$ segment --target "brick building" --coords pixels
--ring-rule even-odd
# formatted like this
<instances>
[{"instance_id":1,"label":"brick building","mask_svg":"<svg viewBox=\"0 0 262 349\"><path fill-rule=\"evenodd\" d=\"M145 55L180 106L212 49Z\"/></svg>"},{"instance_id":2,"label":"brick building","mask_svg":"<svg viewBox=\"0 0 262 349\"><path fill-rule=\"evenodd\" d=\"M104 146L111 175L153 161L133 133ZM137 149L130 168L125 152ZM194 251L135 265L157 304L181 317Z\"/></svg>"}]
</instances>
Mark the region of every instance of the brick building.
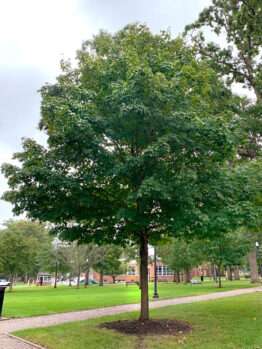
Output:
<instances>
[{"instance_id":1,"label":"brick building","mask_svg":"<svg viewBox=\"0 0 262 349\"><path fill-rule=\"evenodd\" d=\"M115 277L116 282L139 282L139 266L136 260L134 260L129 262L126 273ZM176 280L176 276L172 270L168 266L164 264L160 261L157 261L157 273L159 282L171 282ZM208 264L204 264L200 266L192 269L190 273L191 273L191 277L199 277L202 275L207 277L212 275L210 266ZM154 263L150 263L148 267L149 282L154 280ZM92 275L92 279L98 283L100 279L100 273L93 271ZM105 283L112 283L113 281L112 276L104 275L103 279ZM183 275L181 275L181 280L183 280Z\"/></svg>"}]
</instances>

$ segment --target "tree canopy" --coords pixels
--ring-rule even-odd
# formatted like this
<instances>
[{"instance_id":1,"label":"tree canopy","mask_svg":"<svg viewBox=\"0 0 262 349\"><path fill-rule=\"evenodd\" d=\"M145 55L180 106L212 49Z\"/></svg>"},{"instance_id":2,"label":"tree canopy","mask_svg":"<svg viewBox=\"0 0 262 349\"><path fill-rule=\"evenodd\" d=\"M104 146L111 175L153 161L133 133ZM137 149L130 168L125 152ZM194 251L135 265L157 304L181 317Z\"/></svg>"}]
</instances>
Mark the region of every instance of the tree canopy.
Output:
<instances>
[{"instance_id":1,"label":"tree canopy","mask_svg":"<svg viewBox=\"0 0 262 349\"><path fill-rule=\"evenodd\" d=\"M41 256L43 249L51 243L48 233L44 226L36 222L32 222L23 220L16 221L10 220L4 224L4 228L0 230L0 272L4 275L10 278L12 284L15 276L28 276L26 278L35 277L42 267Z\"/></svg>"},{"instance_id":2,"label":"tree canopy","mask_svg":"<svg viewBox=\"0 0 262 349\"><path fill-rule=\"evenodd\" d=\"M200 14L198 20L186 27L186 33L190 34L194 47L199 55L203 59L223 77L227 82L231 86L239 85L254 92L256 101L243 103L242 107L242 111L239 115L241 119L240 125L243 133L246 137L246 141L239 149L239 154L245 158L252 159L261 154L262 117L262 26L262 2L259 0L213 0L211 5L203 10ZM208 41L203 32L204 28L212 31L216 38L221 40Z\"/></svg>"}]
</instances>

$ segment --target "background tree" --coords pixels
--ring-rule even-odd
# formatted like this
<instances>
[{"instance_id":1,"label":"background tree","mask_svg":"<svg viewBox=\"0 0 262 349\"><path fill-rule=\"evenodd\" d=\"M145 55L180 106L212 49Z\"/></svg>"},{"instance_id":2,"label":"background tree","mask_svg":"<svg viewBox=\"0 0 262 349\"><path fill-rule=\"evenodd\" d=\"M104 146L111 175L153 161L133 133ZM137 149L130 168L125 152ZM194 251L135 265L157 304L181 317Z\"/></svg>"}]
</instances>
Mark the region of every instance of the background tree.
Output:
<instances>
[{"instance_id":1,"label":"background tree","mask_svg":"<svg viewBox=\"0 0 262 349\"><path fill-rule=\"evenodd\" d=\"M262 101L262 86L261 61L262 55L261 48L262 44L261 27L261 23L262 5L260 0L213 0L212 5L206 8L201 12L197 21L186 27L186 32L190 31L193 36L196 47L201 55L209 60L214 69L218 71L224 76L226 76L228 84L238 83L253 90L259 103ZM197 30L208 26L217 37L225 35L227 42L227 47L221 47L213 42L206 43L203 32Z\"/></svg>"},{"instance_id":2,"label":"background tree","mask_svg":"<svg viewBox=\"0 0 262 349\"><path fill-rule=\"evenodd\" d=\"M71 270L71 265L72 261L70 257L69 249L68 245L61 242L55 243L51 240L50 243L46 244L42 250L38 257L38 265L40 266L40 270L47 272L53 273L55 278L54 287L55 289L57 286L57 279L62 276L68 274Z\"/></svg>"},{"instance_id":3,"label":"background tree","mask_svg":"<svg viewBox=\"0 0 262 349\"><path fill-rule=\"evenodd\" d=\"M222 286L221 278L223 270L228 267L230 268L243 265L245 257L250 247L247 237L236 233L232 234L218 235L218 237L211 240L204 240L201 245L202 247L201 251L204 258L211 263L217 267L219 286L220 289Z\"/></svg>"},{"instance_id":4,"label":"background tree","mask_svg":"<svg viewBox=\"0 0 262 349\"><path fill-rule=\"evenodd\" d=\"M100 246L97 245L93 243L88 243L90 244L81 245L81 248L85 257L86 262L84 270L85 272L85 286L86 288L89 284L89 279L90 269L94 267L96 263L100 258Z\"/></svg>"},{"instance_id":5,"label":"background tree","mask_svg":"<svg viewBox=\"0 0 262 349\"><path fill-rule=\"evenodd\" d=\"M112 246L109 246L106 252L105 259L105 263L104 274L109 275L112 277L113 283L115 283L116 279L117 276L121 274L125 273L126 270L124 265L121 261L121 257L123 252L123 249L118 246L110 245Z\"/></svg>"},{"instance_id":6,"label":"background tree","mask_svg":"<svg viewBox=\"0 0 262 349\"><path fill-rule=\"evenodd\" d=\"M160 245L158 248L158 254L162 261L170 267L175 273L176 278L177 282L180 282L180 275L182 271L184 274L184 282L188 283L191 279L191 271L193 267L197 267L199 265L204 261L202 255L200 251L199 245L202 242L196 241L186 242L185 240L176 238L178 239L173 239L168 243L164 245Z\"/></svg>"},{"instance_id":7,"label":"background tree","mask_svg":"<svg viewBox=\"0 0 262 349\"><path fill-rule=\"evenodd\" d=\"M46 228L42 225L38 223L25 220L16 221L10 220L4 224L4 228L0 232L2 236L0 244L1 245L2 271L8 276L12 282L15 276L19 276L26 282L30 279L35 279L38 272L40 271L39 258L45 245L51 241ZM7 247L5 249L5 243Z\"/></svg>"},{"instance_id":8,"label":"background tree","mask_svg":"<svg viewBox=\"0 0 262 349\"><path fill-rule=\"evenodd\" d=\"M0 231L0 264L2 273L9 278L10 284L10 291L12 291L15 276L23 274L23 276L26 272L30 262L31 250L31 246L21 233L16 233L7 229L4 230Z\"/></svg>"},{"instance_id":9,"label":"background tree","mask_svg":"<svg viewBox=\"0 0 262 349\"><path fill-rule=\"evenodd\" d=\"M234 207L234 192L227 163L234 155L235 148L231 122L238 101L224 85L213 69L203 61L196 61L194 52L185 46L181 39L172 39L167 31L154 36L144 25L129 25L114 35L103 32L84 44L78 55L78 65L76 70L67 63L62 64L62 73L54 85L45 85L42 89L42 100L40 129L46 132L48 137L48 146L44 147L29 138L23 142L24 151L14 155L22 166L4 165L3 169L11 189L3 197L13 204L15 214L26 212L28 216L52 223L53 230L61 239L76 240L80 243L96 242L100 244L113 244L125 245L131 241L139 246L141 295L141 309L140 320L149 319L148 290L148 243L154 245L165 235L209 235L241 223L240 214Z\"/></svg>"},{"instance_id":10,"label":"background tree","mask_svg":"<svg viewBox=\"0 0 262 349\"><path fill-rule=\"evenodd\" d=\"M242 141L238 149L239 154L241 159L252 160L261 157L262 133L262 46L262 23L261 19L262 9L262 2L259 0L213 0L212 5L208 7L201 12L197 21L186 28L186 32L192 35L194 46L201 58L208 62L222 77L226 79L229 85L237 84L253 91L256 97L253 101L244 100L238 113L239 117L239 131ZM253 237L253 245L249 254L249 263L251 268L252 282L258 281L255 242ZM201 29L205 27L209 29L219 38L226 37L227 45L220 46L213 42L207 42Z\"/></svg>"},{"instance_id":11,"label":"background tree","mask_svg":"<svg viewBox=\"0 0 262 349\"><path fill-rule=\"evenodd\" d=\"M122 249L117 246L111 245L105 245L99 247L99 257L98 255L96 261L93 265L94 269L100 273L100 278L99 285L103 287L103 279L104 275L108 275L112 276L113 282L114 283L115 283L115 279L117 275L121 274L123 272L122 265L120 259L122 253Z\"/></svg>"}]
</instances>

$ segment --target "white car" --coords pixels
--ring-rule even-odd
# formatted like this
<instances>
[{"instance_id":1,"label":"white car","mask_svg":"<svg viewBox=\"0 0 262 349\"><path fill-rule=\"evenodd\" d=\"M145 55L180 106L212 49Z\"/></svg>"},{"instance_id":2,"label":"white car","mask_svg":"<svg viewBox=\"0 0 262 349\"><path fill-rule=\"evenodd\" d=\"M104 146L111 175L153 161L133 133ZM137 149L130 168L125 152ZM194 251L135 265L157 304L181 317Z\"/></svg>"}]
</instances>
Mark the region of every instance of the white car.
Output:
<instances>
[{"instance_id":1,"label":"white car","mask_svg":"<svg viewBox=\"0 0 262 349\"><path fill-rule=\"evenodd\" d=\"M6 287L10 285L10 282L5 279L0 279L0 288L2 286L6 286Z\"/></svg>"}]
</instances>

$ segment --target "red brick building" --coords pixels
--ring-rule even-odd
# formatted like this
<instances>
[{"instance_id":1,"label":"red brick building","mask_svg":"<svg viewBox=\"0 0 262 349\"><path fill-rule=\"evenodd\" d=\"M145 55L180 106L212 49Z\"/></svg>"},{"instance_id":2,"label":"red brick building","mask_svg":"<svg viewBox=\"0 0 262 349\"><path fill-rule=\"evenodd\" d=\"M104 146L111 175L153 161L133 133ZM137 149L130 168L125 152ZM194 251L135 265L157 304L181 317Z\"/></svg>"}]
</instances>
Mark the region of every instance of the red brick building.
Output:
<instances>
[{"instance_id":1,"label":"red brick building","mask_svg":"<svg viewBox=\"0 0 262 349\"><path fill-rule=\"evenodd\" d=\"M124 274L116 276L115 281L118 282L139 282L139 267L138 263L134 260L129 263L127 268L127 272ZM175 276L173 271L166 265L165 265L159 261L157 262L157 266L158 282L171 282L176 280L176 276ZM207 265L202 265L198 267L191 270L191 277L200 277L201 275L206 276L211 276L211 270L210 266L206 264ZM154 280L154 263L150 263L148 267L149 282ZM102 280L106 283L113 283L113 279L112 276L104 275ZM100 279L100 273L93 271L92 278L98 283ZM183 275L181 275L181 280L183 280Z\"/></svg>"}]
</instances>

